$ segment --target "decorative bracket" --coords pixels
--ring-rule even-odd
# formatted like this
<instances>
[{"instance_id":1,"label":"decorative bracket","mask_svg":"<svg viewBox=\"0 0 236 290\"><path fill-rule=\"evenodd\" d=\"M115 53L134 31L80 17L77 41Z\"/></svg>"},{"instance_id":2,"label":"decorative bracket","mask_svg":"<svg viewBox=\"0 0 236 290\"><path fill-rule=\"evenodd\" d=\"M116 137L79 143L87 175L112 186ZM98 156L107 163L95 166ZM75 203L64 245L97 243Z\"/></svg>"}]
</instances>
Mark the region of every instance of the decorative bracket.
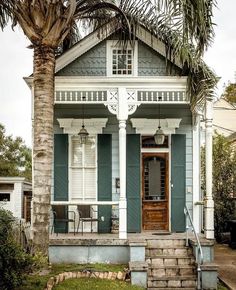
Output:
<instances>
[{"instance_id":1,"label":"decorative bracket","mask_svg":"<svg viewBox=\"0 0 236 290\"><path fill-rule=\"evenodd\" d=\"M112 89L107 91L107 101L105 104L107 107L110 113L117 115L118 119L127 119L129 114L130 115L132 115L140 104L137 100L137 92L136 90L121 88L117 88L119 89ZM124 117L124 115L128 115L127 116Z\"/></svg>"}]
</instances>

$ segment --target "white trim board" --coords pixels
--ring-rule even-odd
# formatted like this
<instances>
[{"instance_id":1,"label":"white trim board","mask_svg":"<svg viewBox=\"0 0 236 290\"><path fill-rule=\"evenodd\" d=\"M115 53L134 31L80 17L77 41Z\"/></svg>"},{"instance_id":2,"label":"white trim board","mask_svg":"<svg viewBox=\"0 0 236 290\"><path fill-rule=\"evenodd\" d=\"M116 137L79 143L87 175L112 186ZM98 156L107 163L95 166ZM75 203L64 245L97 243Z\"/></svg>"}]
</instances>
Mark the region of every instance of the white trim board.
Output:
<instances>
[{"instance_id":1,"label":"white trim board","mask_svg":"<svg viewBox=\"0 0 236 290\"><path fill-rule=\"evenodd\" d=\"M55 76L55 91L66 90L70 91L86 90L92 90L96 89L96 91L117 87L135 88L139 89L144 89L148 90L155 89L166 91L182 91L186 92L187 88L187 77L183 76L164 76L134 77L107 77L84 76ZM33 86L33 77L28 77L24 79L30 88Z\"/></svg>"},{"instance_id":2,"label":"white trim board","mask_svg":"<svg viewBox=\"0 0 236 290\"><path fill-rule=\"evenodd\" d=\"M182 91L186 92L187 84L187 77L171 76L164 76L136 77L92 77L74 76L69 77L57 76L55 79L55 91L66 90L70 90L74 91L83 90L96 90L96 91L116 88L120 87L142 89L149 90L156 89L164 91Z\"/></svg>"}]
</instances>

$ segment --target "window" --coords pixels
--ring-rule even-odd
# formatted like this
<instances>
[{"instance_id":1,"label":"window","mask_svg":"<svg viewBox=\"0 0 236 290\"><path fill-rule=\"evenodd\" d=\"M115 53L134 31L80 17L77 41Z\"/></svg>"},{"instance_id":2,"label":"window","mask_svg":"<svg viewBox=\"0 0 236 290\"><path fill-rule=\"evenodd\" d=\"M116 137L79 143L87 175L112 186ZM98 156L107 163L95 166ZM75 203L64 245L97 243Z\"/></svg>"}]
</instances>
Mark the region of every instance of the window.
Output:
<instances>
[{"instance_id":1,"label":"window","mask_svg":"<svg viewBox=\"0 0 236 290\"><path fill-rule=\"evenodd\" d=\"M123 47L122 48L122 44L118 43L116 42L118 41L108 41L107 44L107 68L108 76L133 76L137 75L137 47L136 43L133 50L130 45L127 45Z\"/></svg>"},{"instance_id":2,"label":"window","mask_svg":"<svg viewBox=\"0 0 236 290\"><path fill-rule=\"evenodd\" d=\"M148 157L144 158L144 199L147 200L165 200L166 196L165 197L166 177L166 162L164 158L154 156L154 157L150 156L152 157Z\"/></svg>"},{"instance_id":3,"label":"window","mask_svg":"<svg viewBox=\"0 0 236 290\"><path fill-rule=\"evenodd\" d=\"M10 193L0 193L0 201L6 202L10 202Z\"/></svg>"},{"instance_id":4,"label":"window","mask_svg":"<svg viewBox=\"0 0 236 290\"><path fill-rule=\"evenodd\" d=\"M112 49L112 74L115 75L132 75L133 61L132 49Z\"/></svg>"},{"instance_id":5,"label":"window","mask_svg":"<svg viewBox=\"0 0 236 290\"><path fill-rule=\"evenodd\" d=\"M81 144L78 137L72 137L71 150L71 199L88 200L96 200L96 138L91 136L90 136L86 144Z\"/></svg>"},{"instance_id":6,"label":"window","mask_svg":"<svg viewBox=\"0 0 236 290\"><path fill-rule=\"evenodd\" d=\"M169 146L168 142L169 143L168 137L166 134L164 141L164 143L160 145L158 145L155 143L154 136L142 136L142 148L168 148Z\"/></svg>"}]
</instances>

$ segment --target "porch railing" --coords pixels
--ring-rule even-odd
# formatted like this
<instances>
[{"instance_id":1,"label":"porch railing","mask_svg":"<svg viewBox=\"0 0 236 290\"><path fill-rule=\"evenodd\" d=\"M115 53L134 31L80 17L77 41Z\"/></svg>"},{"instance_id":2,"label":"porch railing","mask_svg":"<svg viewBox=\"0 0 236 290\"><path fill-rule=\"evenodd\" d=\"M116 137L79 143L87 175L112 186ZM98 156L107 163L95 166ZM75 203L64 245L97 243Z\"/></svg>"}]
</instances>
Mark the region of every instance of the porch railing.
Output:
<instances>
[{"instance_id":1,"label":"porch railing","mask_svg":"<svg viewBox=\"0 0 236 290\"><path fill-rule=\"evenodd\" d=\"M119 205L119 201L51 201L51 205L63 205L67 206L71 205L71 206L75 205L73 206L80 205L92 205L90 206L95 205L93 206L98 205Z\"/></svg>"},{"instance_id":2,"label":"porch railing","mask_svg":"<svg viewBox=\"0 0 236 290\"><path fill-rule=\"evenodd\" d=\"M80 104L116 104L118 100L118 88L107 89L105 88L96 89L94 88L84 88L80 90L67 90L69 91L57 90L55 93L55 103L62 104L66 103L75 104L79 103ZM183 103L184 104L189 103L186 92L185 90L178 90L170 91L155 89L146 88L140 89L132 89L128 88L127 91L127 99L129 104L134 104L138 105L145 104L160 104L158 103L170 104L174 103L179 104Z\"/></svg>"},{"instance_id":3,"label":"porch railing","mask_svg":"<svg viewBox=\"0 0 236 290\"><path fill-rule=\"evenodd\" d=\"M203 253L199 237L194 226L191 215L190 214L189 209L185 205L184 211L186 219L186 245L187 247L189 243L188 230L191 229L192 229L193 232L197 243L196 259L197 261L197 289L200 290L202 289L202 273L201 266L203 263ZM188 220L190 222L190 226L188 222Z\"/></svg>"}]
</instances>

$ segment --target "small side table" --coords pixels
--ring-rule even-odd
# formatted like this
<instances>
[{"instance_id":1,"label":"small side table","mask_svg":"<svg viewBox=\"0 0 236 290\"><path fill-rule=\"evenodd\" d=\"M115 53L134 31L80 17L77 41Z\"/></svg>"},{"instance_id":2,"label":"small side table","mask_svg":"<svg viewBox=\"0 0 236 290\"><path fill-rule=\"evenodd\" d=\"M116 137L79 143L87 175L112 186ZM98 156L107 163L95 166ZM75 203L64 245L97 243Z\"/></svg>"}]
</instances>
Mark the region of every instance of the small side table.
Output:
<instances>
[{"instance_id":1,"label":"small side table","mask_svg":"<svg viewBox=\"0 0 236 290\"><path fill-rule=\"evenodd\" d=\"M111 219L111 233L118 233L119 231L119 217L115 216L112 216Z\"/></svg>"}]
</instances>

